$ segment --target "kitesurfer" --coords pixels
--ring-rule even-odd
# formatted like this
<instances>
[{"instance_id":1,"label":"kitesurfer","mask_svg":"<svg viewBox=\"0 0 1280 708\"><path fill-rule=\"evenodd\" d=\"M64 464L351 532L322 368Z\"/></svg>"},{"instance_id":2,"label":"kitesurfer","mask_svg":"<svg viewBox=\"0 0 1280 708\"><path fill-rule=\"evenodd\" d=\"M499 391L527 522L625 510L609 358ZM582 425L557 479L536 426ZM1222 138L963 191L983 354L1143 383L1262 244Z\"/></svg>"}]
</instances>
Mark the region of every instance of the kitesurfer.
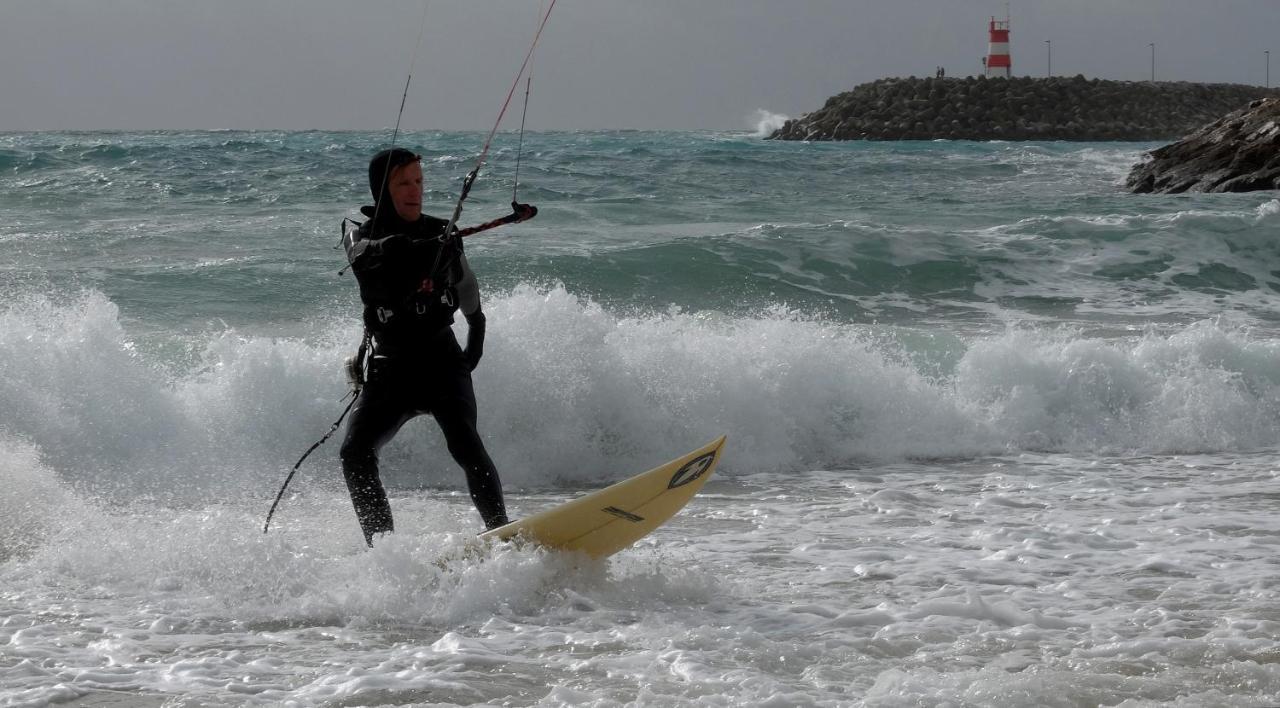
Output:
<instances>
[{"instance_id":1,"label":"kitesurfer","mask_svg":"<svg viewBox=\"0 0 1280 708\"><path fill-rule=\"evenodd\" d=\"M367 362L355 362L356 376L363 376L340 453L344 475L361 529L370 547L376 535L393 531L392 513L378 472L378 452L408 420L421 414L432 414L444 434L449 452L465 472L471 497L487 529L508 523L499 475L477 432L477 411L471 375L483 355L485 324L477 281L464 255L461 237L444 238L449 221L422 214L423 178L420 156L401 147L379 152L369 163L368 177L375 204L361 209L368 218L345 243L350 266L358 282L368 343ZM465 349L459 346L452 329L454 314L460 309L469 326Z\"/></svg>"}]
</instances>

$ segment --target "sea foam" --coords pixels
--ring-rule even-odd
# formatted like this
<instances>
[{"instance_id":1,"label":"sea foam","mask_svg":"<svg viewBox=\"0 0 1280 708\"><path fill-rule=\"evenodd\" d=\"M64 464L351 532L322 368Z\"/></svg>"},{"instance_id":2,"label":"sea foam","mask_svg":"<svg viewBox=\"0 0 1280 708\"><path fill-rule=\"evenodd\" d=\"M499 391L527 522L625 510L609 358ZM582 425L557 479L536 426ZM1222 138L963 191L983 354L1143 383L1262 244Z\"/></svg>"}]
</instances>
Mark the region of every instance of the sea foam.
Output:
<instances>
[{"instance_id":1,"label":"sea foam","mask_svg":"<svg viewBox=\"0 0 1280 708\"><path fill-rule=\"evenodd\" d=\"M521 287L491 300L487 352L475 376L482 434L509 486L602 484L642 470L724 433L731 438L724 473L796 470L908 459L969 457L1017 451L1148 453L1237 451L1269 447L1280 416L1280 344L1223 321L1205 321L1168 333L1154 331L1111 339L1090 338L1070 327L1016 327L1002 333L972 337L834 322L777 308L748 317L679 311L623 316L560 287ZM32 457L75 484L161 495L258 494L275 486L301 451L328 429L345 404L341 363L360 335L349 321L314 321L311 336L284 338L215 333L178 360L140 351L107 298L92 292L62 304L36 298L0 312L0 429L24 443L13 459ZM430 417L406 427L384 452L384 477L393 485L456 487L462 482ZM339 481L335 441L311 458L302 475Z\"/></svg>"}]
</instances>

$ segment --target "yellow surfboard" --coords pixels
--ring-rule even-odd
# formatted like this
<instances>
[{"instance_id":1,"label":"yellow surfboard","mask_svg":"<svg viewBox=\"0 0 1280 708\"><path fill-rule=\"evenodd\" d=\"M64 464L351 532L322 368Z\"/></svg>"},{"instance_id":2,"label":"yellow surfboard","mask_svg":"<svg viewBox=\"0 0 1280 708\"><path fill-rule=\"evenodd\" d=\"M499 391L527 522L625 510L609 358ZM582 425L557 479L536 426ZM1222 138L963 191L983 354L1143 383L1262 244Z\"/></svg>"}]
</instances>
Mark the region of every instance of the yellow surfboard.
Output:
<instances>
[{"instance_id":1,"label":"yellow surfboard","mask_svg":"<svg viewBox=\"0 0 1280 708\"><path fill-rule=\"evenodd\" d=\"M670 519L702 488L718 463L725 440L724 435L712 443L652 470L541 512L481 534L480 539L501 540L519 537L552 549L581 552L597 558L606 557L630 546Z\"/></svg>"}]
</instances>

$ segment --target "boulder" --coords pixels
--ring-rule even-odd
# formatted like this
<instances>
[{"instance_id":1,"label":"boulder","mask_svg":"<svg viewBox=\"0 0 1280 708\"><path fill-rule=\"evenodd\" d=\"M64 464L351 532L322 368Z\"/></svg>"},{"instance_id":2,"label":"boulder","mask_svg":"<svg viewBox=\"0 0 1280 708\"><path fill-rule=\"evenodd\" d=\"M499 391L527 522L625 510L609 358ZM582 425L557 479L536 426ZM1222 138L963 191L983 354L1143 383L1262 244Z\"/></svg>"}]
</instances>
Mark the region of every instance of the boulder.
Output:
<instances>
[{"instance_id":1,"label":"boulder","mask_svg":"<svg viewBox=\"0 0 1280 708\"><path fill-rule=\"evenodd\" d=\"M1136 193L1229 192L1280 189L1280 97L1256 100L1246 107L1205 126L1180 141L1152 151L1149 160L1134 166L1127 180L1128 189Z\"/></svg>"}]
</instances>

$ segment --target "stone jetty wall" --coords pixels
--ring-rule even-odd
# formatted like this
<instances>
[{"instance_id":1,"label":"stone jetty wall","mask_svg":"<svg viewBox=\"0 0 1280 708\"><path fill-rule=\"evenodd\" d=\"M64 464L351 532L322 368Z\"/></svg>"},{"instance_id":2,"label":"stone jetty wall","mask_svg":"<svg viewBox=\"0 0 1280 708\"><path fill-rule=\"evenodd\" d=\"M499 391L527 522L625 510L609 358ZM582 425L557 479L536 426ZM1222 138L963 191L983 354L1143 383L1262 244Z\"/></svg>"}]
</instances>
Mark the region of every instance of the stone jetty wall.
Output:
<instances>
[{"instance_id":1,"label":"stone jetty wall","mask_svg":"<svg viewBox=\"0 0 1280 708\"><path fill-rule=\"evenodd\" d=\"M1244 85L1177 82L1123 82L1076 77L989 79L985 77L881 79L831 97L821 109L787 122L769 138L788 140L930 140L934 139L1009 140L1146 141L1177 139L1261 97L1280 96L1280 90Z\"/></svg>"},{"instance_id":2,"label":"stone jetty wall","mask_svg":"<svg viewBox=\"0 0 1280 708\"><path fill-rule=\"evenodd\" d=\"M1259 100L1204 127L1180 141L1152 151L1149 160L1134 166L1126 182L1133 192L1179 193L1187 191L1220 192L1237 192L1280 189L1280 98Z\"/></svg>"}]
</instances>

